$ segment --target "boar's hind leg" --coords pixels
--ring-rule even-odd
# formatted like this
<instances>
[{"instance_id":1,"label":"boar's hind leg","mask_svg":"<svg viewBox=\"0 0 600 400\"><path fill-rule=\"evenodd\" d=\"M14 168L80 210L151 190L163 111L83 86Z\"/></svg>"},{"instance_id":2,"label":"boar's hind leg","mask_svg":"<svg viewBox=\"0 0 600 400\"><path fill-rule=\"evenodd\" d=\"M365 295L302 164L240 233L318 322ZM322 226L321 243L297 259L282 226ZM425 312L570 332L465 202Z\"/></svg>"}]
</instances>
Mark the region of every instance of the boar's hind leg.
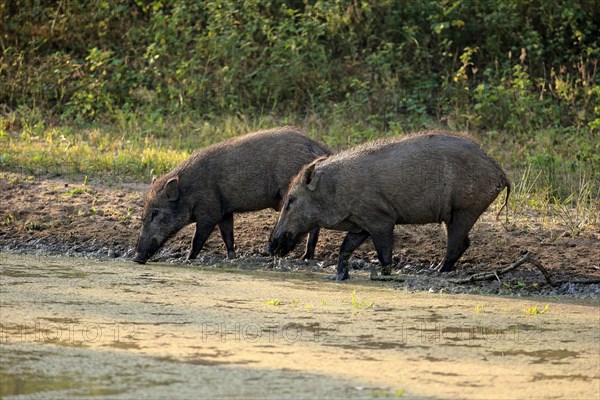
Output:
<instances>
[{"instance_id":1,"label":"boar's hind leg","mask_svg":"<svg viewBox=\"0 0 600 400\"><path fill-rule=\"evenodd\" d=\"M340 248L338 264L336 274L331 276L329 279L341 281L349 278L348 261L353 251L357 248L369 237L369 233L363 229L359 231L349 231L346 236Z\"/></svg>"},{"instance_id":2,"label":"boar's hind leg","mask_svg":"<svg viewBox=\"0 0 600 400\"><path fill-rule=\"evenodd\" d=\"M462 255L466 251L470 244L470 240L468 235L470 230L478 218L471 213L465 212L453 212L451 216L450 221L446 223L447 229L447 249L445 258L438 272L447 272L452 271L455 263Z\"/></svg>"},{"instance_id":3,"label":"boar's hind leg","mask_svg":"<svg viewBox=\"0 0 600 400\"><path fill-rule=\"evenodd\" d=\"M379 232L372 232L371 234L373 243L375 247L377 254L378 259L381 265L381 271L382 275L391 275L392 260L393 240L393 225L391 228L383 230Z\"/></svg>"},{"instance_id":4,"label":"boar's hind leg","mask_svg":"<svg viewBox=\"0 0 600 400\"><path fill-rule=\"evenodd\" d=\"M228 213L223 216L223 218L219 224L219 227L222 238L226 246L227 252L227 258L231 259L235 258L234 241L234 235L233 230L234 226L233 221L233 213Z\"/></svg>"},{"instance_id":5,"label":"boar's hind leg","mask_svg":"<svg viewBox=\"0 0 600 400\"><path fill-rule=\"evenodd\" d=\"M192 242L192 247L190 251L188 256L188 260L195 259L203 247L206 241L212 232L216 224L206 224L208 223L201 224L197 222L196 227L195 233Z\"/></svg>"},{"instance_id":6,"label":"boar's hind leg","mask_svg":"<svg viewBox=\"0 0 600 400\"><path fill-rule=\"evenodd\" d=\"M307 240L305 252L300 259L305 260L310 260L314 258L314 256L316 245L318 241L320 229L319 228L315 228L310 232Z\"/></svg>"}]
</instances>

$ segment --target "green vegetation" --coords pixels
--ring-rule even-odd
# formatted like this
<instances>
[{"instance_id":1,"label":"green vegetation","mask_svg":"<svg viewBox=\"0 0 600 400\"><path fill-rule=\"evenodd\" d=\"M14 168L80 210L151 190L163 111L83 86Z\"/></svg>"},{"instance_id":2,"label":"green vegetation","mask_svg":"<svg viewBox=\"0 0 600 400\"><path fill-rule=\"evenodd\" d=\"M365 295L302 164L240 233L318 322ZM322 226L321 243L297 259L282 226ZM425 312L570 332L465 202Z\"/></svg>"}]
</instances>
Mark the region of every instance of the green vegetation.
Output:
<instances>
[{"instance_id":1,"label":"green vegetation","mask_svg":"<svg viewBox=\"0 0 600 400\"><path fill-rule=\"evenodd\" d=\"M477 315L482 314L486 312L485 309L485 307L486 306L477 304L475 308L475 314Z\"/></svg>"},{"instance_id":2,"label":"green vegetation","mask_svg":"<svg viewBox=\"0 0 600 400\"><path fill-rule=\"evenodd\" d=\"M371 389L371 397L376 398L400 398L404 396L405 394L405 390L403 389L399 389L394 392L390 390L386 389L380 389Z\"/></svg>"},{"instance_id":3,"label":"green vegetation","mask_svg":"<svg viewBox=\"0 0 600 400\"><path fill-rule=\"evenodd\" d=\"M547 311L548 313L549 307L547 303L546 305L543 309L539 310L537 307L537 306L528 307L524 310L526 314L532 316L530 315L545 314Z\"/></svg>"},{"instance_id":4,"label":"green vegetation","mask_svg":"<svg viewBox=\"0 0 600 400\"><path fill-rule=\"evenodd\" d=\"M273 306L278 306L282 304L282 302L278 299L271 299L265 302L267 303L265 304Z\"/></svg>"},{"instance_id":5,"label":"green vegetation","mask_svg":"<svg viewBox=\"0 0 600 400\"><path fill-rule=\"evenodd\" d=\"M351 295L351 304L355 309L368 308L372 308L376 305L372 302L370 302L363 300L359 300L356 295L356 291L354 290Z\"/></svg>"},{"instance_id":6,"label":"green vegetation","mask_svg":"<svg viewBox=\"0 0 600 400\"><path fill-rule=\"evenodd\" d=\"M14 0L0 5L0 168L30 175L65 173L112 179L119 177L146 179L165 172L200 147L256 129L293 124L336 149L379 137L432 128L470 131L509 172L514 184L513 209L540 211L575 236L597 226L600 194L600 76L597 72L600 55L600 6L587 0L507 1L476 0L372 1L204 1L121 1L111 0L44 2ZM520 217L512 212L511 222Z\"/></svg>"}]
</instances>

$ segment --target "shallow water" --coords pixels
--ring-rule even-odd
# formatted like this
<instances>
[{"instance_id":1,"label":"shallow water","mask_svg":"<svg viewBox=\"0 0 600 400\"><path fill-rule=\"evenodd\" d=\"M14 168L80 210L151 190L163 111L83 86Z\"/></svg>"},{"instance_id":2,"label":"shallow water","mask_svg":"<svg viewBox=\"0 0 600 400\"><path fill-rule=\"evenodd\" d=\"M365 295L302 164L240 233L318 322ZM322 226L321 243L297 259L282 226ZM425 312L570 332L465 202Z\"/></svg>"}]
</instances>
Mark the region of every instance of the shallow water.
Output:
<instances>
[{"instance_id":1,"label":"shallow water","mask_svg":"<svg viewBox=\"0 0 600 400\"><path fill-rule=\"evenodd\" d=\"M598 301L530 298L522 299L401 291L359 277L343 283L328 282L321 274L247 271L226 267L176 266L153 263L143 266L128 262L0 254L0 397L79 398L195 398L202 397L251 398L339 398L406 397L516 398L598 398L600 394L600 310ZM529 315L524 309L535 306L541 311L548 304L544 314Z\"/></svg>"}]
</instances>

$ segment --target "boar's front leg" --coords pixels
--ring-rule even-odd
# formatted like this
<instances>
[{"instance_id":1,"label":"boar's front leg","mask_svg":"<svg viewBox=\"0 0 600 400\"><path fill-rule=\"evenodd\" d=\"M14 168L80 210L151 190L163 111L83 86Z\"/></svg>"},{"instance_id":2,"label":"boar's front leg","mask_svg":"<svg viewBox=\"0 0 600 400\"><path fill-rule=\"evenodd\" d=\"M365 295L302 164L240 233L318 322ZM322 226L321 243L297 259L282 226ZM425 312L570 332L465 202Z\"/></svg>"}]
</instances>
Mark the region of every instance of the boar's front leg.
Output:
<instances>
[{"instance_id":1,"label":"boar's front leg","mask_svg":"<svg viewBox=\"0 0 600 400\"><path fill-rule=\"evenodd\" d=\"M339 281L349 279L348 261L353 251L357 248L369 237L369 233L363 229L358 231L349 231L344 239L339 252L339 257L336 274L331 276L330 279Z\"/></svg>"},{"instance_id":2,"label":"boar's front leg","mask_svg":"<svg viewBox=\"0 0 600 400\"><path fill-rule=\"evenodd\" d=\"M307 240L305 252L300 259L305 260L310 260L314 258L314 256L316 245L318 241L320 229L319 228L315 228L310 232Z\"/></svg>"},{"instance_id":3,"label":"boar's front leg","mask_svg":"<svg viewBox=\"0 0 600 400\"><path fill-rule=\"evenodd\" d=\"M192 241L192 247L190 251L188 256L188 260L195 259L199 253L202 249L206 241L214 229L216 223L203 223L197 222L194 237Z\"/></svg>"},{"instance_id":4,"label":"boar's front leg","mask_svg":"<svg viewBox=\"0 0 600 400\"><path fill-rule=\"evenodd\" d=\"M236 257L234 247L234 235L233 231L234 227L233 218L233 213L229 213L224 215L222 220L219 223L219 227L222 238L226 246L228 259L233 259Z\"/></svg>"}]
</instances>

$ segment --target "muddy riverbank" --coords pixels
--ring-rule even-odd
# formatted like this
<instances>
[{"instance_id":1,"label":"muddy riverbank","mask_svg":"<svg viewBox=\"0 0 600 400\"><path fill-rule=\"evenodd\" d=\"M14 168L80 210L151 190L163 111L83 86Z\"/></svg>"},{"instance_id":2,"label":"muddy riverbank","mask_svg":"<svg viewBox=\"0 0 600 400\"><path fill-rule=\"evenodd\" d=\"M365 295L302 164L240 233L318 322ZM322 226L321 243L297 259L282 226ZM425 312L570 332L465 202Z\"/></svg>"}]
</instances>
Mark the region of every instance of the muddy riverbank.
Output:
<instances>
[{"instance_id":1,"label":"muddy riverbank","mask_svg":"<svg viewBox=\"0 0 600 400\"><path fill-rule=\"evenodd\" d=\"M600 294L600 285L571 283L580 280L600 279L600 234L590 228L576 236L558 215L553 219L524 210L512 210L508 224L503 217L497 222L493 206L476 224L471 233L472 245L458 262L456 271L440 277L429 269L442 259L445 251L445 233L442 227L435 225L396 227L393 272L403 281L388 283L391 288L452 293L471 293L526 296L541 295L598 298ZM6 172L0 175L0 253L69 256L127 260L131 258L139 230L143 196L148 185L114 181L110 184L74 177L38 177ZM212 234L194 265L226 264L245 270L303 271L322 272L323 276L332 274L343 233L323 230L316 252L316 260L309 263L297 262L300 249L286 259L278 260L268 257L265 251L269 234L275 224L277 214L272 210L235 215L235 237L238 260L225 260L225 248L217 231ZM497 279L465 284L453 284L450 280L463 279L477 273L498 271L513 263L527 251L533 254L554 280L564 283L551 286L537 268L528 263ZM153 261L185 265L185 259L193 233L193 226L188 226L166 244ZM368 276L371 268L378 266L373 245L368 241L356 251L351 263L351 276Z\"/></svg>"}]
</instances>

